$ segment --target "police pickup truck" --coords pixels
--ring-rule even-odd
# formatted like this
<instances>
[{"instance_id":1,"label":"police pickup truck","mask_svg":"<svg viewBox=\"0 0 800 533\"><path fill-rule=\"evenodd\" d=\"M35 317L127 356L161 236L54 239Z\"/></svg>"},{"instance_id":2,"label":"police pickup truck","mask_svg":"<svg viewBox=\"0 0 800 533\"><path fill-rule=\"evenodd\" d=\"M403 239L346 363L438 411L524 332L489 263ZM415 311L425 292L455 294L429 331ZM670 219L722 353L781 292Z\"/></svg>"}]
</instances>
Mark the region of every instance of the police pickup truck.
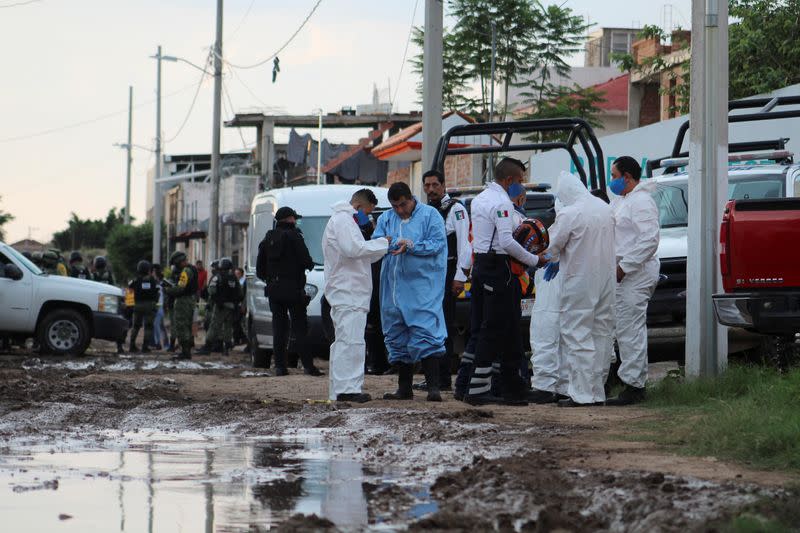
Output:
<instances>
[{"instance_id":1,"label":"police pickup truck","mask_svg":"<svg viewBox=\"0 0 800 533\"><path fill-rule=\"evenodd\" d=\"M83 355L93 338L115 341L123 337L129 322L122 316L124 292L119 288L97 282L43 273L38 267L13 248L0 241L0 335L23 340L32 336L37 340L43 352L58 355Z\"/></svg>"}]
</instances>

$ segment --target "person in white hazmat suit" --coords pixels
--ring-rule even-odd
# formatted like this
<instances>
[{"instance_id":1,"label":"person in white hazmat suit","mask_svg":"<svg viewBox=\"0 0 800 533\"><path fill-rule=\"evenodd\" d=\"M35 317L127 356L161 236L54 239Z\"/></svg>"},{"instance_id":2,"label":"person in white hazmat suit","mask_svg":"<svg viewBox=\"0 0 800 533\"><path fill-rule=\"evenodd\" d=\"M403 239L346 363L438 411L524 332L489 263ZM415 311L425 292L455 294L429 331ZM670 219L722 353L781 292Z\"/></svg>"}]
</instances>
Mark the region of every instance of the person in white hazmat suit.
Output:
<instances>
[{"instance_id":1,"label":"person in white hazmat suit","mask_svg":"<svg viewBox=\"0 0 800 533\"><path fill-rule=\"evenodd\" d=\"M568 407L601 404L605 401L603 367L609 363L609 348L613 330L615 287L614 222L612 210L606 203L592 195L576 176L562 171L557 187L556 195L563 206L550 229L550 247L539 255L544 259L558 260L562 286L560 320L560 342L569 370L568 399L558 401L559 406Z\"/></svg>"},{"instance_id":2,"label":"person in white hazmat suit","mask_svg":"<svg viewBox=\"0 0 800 533\"><path fill-rule=\"evenodd\" d=\"M648 340L646 322L647 308L659 279L660 262L657 256L660 229L658 208L652 196L657 186L655 181L641 181L641 166L630 156L624 156L615 160L611 167L613 179L608 186L616 196L612 201L615 223L616 278L616 335L620 357L618 375L625 387L618 397L607 401L607 405L627 405L644 400L648 366L647 344Z\"/></svg>"},{"instance_id":3,"label":"person in white hazmat suit","mask_svg":"<svg viewBox=\"0 0 800 533\"><path fill-rule=\"evenodd\" d=\"M329 400L362 402L370 401L370 396L362 392L364 377L366 319L372 293L371 263L380 260L387 252L391 237L365 240L358 226L367 221L378 202L373 192L368 189L362 189L353 194L350 202L342 201L332 205L334 213L327 223L322 240L325 274L324 294L331 307L331 316L335 332L335 339L330 350L330 371Z\"/></svg>"}]
</instances>

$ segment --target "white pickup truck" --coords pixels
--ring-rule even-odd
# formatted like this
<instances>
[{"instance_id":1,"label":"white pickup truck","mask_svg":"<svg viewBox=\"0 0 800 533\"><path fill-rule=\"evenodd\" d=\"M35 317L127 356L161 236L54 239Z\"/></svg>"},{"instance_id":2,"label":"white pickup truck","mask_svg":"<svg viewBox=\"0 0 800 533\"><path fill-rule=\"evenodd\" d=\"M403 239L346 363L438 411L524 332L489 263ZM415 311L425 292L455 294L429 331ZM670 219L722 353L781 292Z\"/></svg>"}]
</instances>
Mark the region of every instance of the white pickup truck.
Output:
<instances>
[{"instance_id":1,"label":"white pickup truck","mask_svg":"<svg viewBox=\"0 0 800 533\"><path fill-rule=\"evenodd\" d=\"M128 322L121 314L124 304L122 289L98 282L46 274L16 250L0 241L0 335L21 338L35 337L43 352L60 355L80 355L85 352L93 338L115 341L122 338L128 327Z\"/></svg>"}]
</instances>

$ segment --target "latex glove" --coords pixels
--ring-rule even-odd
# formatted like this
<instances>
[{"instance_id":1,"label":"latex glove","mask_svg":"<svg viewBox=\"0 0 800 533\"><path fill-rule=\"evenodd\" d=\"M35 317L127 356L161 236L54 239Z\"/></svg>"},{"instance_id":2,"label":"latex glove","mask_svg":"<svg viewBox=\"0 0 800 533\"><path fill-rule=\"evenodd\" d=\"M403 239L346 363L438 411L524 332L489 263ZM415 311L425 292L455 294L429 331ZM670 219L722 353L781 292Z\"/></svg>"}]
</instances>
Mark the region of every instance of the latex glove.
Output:
<instances>
[{"instance_id":1,"label":"latex glove","mask_svg":"<svg viewBox=\"0 0 800 533\"><path fill-rule=\"evenodd\" d=\"M544 280L548 282L555 278L559 271L559 262L552 262L547 264L545 268L544 276Z\"/></svg>"}]
</instances>

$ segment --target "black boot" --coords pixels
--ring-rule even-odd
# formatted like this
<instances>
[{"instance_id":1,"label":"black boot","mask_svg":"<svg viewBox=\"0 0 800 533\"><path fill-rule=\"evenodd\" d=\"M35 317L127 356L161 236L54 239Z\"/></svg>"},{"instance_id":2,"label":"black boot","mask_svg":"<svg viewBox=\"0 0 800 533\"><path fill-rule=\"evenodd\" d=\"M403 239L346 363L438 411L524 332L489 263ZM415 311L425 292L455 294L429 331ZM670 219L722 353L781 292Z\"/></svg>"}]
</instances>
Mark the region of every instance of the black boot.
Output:
<instances>
[{"instance_id":1,"label":"black boot","mask_svg":"<svg viewBox=\"0 0 800 533\"><path fill-rule=\"evenodd\" d=\"M536 404L541 404L558 403L559 399L559 395L553 392L534 389L527 393L527 398L528 402Z\"/></svg>"},{"instance_id":2,"label":"black boot","mask_svg":"<svg viewBox=\"0 0 800 533\"><path fill-rule=\"evenodd\" d=\"M138 347L137 347L133 341L131 341L129 345L129 352L132 353L138 353L139 351Z\"/></svg>"},{"instance_id":3,"label":"black boot","mask_svg":"<svg viewBox=\"0 0 800 533\"><path fill-rule=\"evenodd\" d=\"M300 357L304 370L304 374L317 377L325 374L317 368L314 364L313 357L310 353L305 355L301 355Z\"/></svg>"},{"instance_id":4,"label":"black boot","mask_svg":"<svg viewBox=\"0 0 800 533\"><path fill-rule=\"evenodd\" d=\"M461 401L463 400L468 391L470 378L473 370L474 354L470 353L464 352L461 357L460 363L455 381L454 394L454 399Z\"/></svg>"},{"instance_id":5,"label":"black boot","mask_svg":"<svg viewBox=\"0 0 800 533\"><path fill-rule=\"evenodd\" d=\"M502 396L504 404L509 405L523 406L529 404L526 397L527 389L525 381L520 375L518 365L504 364L501 367L500 374L502 386Z\"/></svg>"},{"instance_id":6,"label":"black boot","mask_svg":"<svg viewBox=\"0 0 800 533\"><path fill-rule=\"evenodd\" d=\"M288 374L287 366L286 361L286 354L284 353L280 354L276 353L274 354L275 370L275 376L287 376Z\"/></svg>"},{"instance_id":7,"label":"black boot","mask_svg":"<svg viewBox=\"0 0 800 533\"><path fill-rule=\"evenodd\" d=\"M170 340L170 352L174 353L177 352L178 348L178 341L176 337L171 337Z\"/></svg>"},{"instance_id":8,"label":"black boot","mask_svg":"<svg viewBox=\"0 0 800 533\"><path fill-rule=\"evenodd\" d=\"M174 359L181 360L190 360L191 358L191 349L188 345L184 346L185 345L181 344L181 353Z\"/></svg>"},{"instance_id":9,"label":"black boot","mask_svg":"<svg viewBox=\"0 0 800 533\"><path fill-rule=\"evenodd\" d=\"M631 386L626 384L622 392L615 398L608 399L605 404L609 406L621 406L630 405L644 401L645 397L645 389Z\"/></svg>"},{"instance_id":10,"label":"black boot","mask_svg":"<svg viewBox=\"0 0 800 533\"><path fill-rule=\"evenodd\" d=\"M201 347L201 348L195 351L195 355L210 355L212 352L212 348L210 344L206 343Z\"/></svg>"},{"instance_id":11,"label":"black boot","mask_svg":"<svg viewBox=\"0 0 800 533\"><path fill-rule=\"evenodd\" d=\"M439 383L440 357L446 357L442 354L439 356L434 356L428 357L422 360L422 365L427 385L427 401L436 402L441 402L442 399L439 388Z\"/></svg>"},{"instance_id":12,"label":"black boot","mask_svg":"<svg viewBox=\"0 0 800 533\"><path fill-rule=\"evenodd\" d=\"M463 401L471 405L503 404L503 398L497 396L492 393L492 366L487 366L475 366L469 379L468 389Z\"/></svg>"},{"instance_id":13,"label":"black boot","mask_svg":"<svg viewBox=\"0 0 800 533\"><path fill-rule=\"evenodd\" d=\"M398 369L398 389L393 393L385 393L383 398L389 400L413 400L413 394L412 384L413 378L413 364L401 363L396 365Z\"/></svg>"}]
</instances>

